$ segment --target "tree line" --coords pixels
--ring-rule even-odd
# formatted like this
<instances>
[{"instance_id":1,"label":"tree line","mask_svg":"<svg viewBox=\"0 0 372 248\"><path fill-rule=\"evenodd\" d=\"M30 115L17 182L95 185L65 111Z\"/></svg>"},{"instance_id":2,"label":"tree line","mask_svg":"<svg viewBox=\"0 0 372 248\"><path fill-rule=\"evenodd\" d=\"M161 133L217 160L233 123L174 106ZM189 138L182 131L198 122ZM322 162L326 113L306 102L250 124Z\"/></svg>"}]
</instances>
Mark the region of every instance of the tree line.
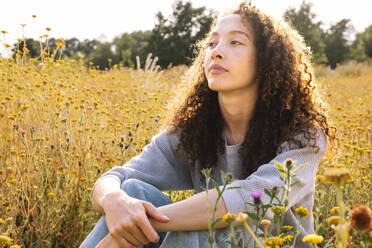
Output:
<instances>
[{"instance_id":1,"label":"tree line","mask_svg":"<svg viewBox=\"0 0 372 248\"><path fill-rule=\"evenodd\" d=\"M180 0L175 0L172 6L173 10L171 16L167 19L160 11L155 14L155 25L153 30L124 33L114 38L113 42L101 42L95 39L91 40L86 39L81 41L76 38L64 40L62 48L62 57L75 58L83 57L87 64L92 63L100 69L108 68L116 63L126 67L133 67L136 62L136 57L145 58L150 53L158 57L158 65L162 68L183 64L190 65L196 54L196 50L194 46L198 40L203 39L209 30L210 25L217 14L213 9L207 9L206 7L194 8L191 3ZM317 15L311 10L313 4L303 1L299 8L288 8L282 16L303 36L306 43L312 50L314 63L328 65L333 69L339 64L347 60L354 60L362 62L372 58L372 25L368 26L363 32L356 34L352 41L349 37L353 34L354 30L350 19L343 19L332 25L326 30L322 29L323 22L316 21ZM40 46L46 47L46 42L31 39L26 39L26 46L31 57L36 58L40 56ZM56 49L60 41L50 37L47 41L50 55ZM14 45L22 50L24 41ZM145 61L141 61L141 66L144 66Z\"/></svg>"}]
</instances>

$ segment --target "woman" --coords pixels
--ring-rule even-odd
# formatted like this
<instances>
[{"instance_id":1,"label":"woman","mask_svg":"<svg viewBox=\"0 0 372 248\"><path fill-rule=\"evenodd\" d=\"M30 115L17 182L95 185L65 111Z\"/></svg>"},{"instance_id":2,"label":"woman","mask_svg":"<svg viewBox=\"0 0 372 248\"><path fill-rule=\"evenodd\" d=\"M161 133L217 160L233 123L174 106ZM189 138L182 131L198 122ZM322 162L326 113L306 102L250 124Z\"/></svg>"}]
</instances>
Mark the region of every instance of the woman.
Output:
<instances>
[{"instance_id":1,"label":"woman","mask_svg":"<svg viewBox=\"0 0 372 248\"><path fill-rule=\"evenodd\" d=\"M92 192L93 209L105 214L80 247L109 247L208 247L208 214L206 208L207 202L214 204L218 195L215 189L209 190L208 199L202 188L206 183L200 169L213 168L211 177L221 183L220 171L230 172L236 180L230 185L238 187L224 192L218 205L215 217L219 218L228 212L235 213L246 211L253 212L252 206L244 203L252 201L250 193L282 185L280 175L273 163L274 160L282 162L289 158L297 161L296 166L307 163L306 167L299 171L293 181L297 183L293 186L289 196L289 209L284 223L296 226L295 208L303 206L312 211L316 169L326 148L327 136L333 141L334 135L316 101L311 70L303 40L295 31L283 23L279 23L249 4L242 2L237 9L228 12L214 22L206 39L199 43L199 53L188 73L189 89L176 106L162 130L140 154L121 167L115 167L100 177ZM196 189L196 195L173 204L158 190L179 190ZM228 247L227 241L231 236L226 224L221 222L217 226L214 247ZM301 237L314 232L312 214L301 222L301 234L295 247L306 247ZM246 232L238 227L237 235L240 248L253 244ZM260 199L267 203L267 195ZM274 215L269 211L267 219Z\"/></svg>"}]
</instances>

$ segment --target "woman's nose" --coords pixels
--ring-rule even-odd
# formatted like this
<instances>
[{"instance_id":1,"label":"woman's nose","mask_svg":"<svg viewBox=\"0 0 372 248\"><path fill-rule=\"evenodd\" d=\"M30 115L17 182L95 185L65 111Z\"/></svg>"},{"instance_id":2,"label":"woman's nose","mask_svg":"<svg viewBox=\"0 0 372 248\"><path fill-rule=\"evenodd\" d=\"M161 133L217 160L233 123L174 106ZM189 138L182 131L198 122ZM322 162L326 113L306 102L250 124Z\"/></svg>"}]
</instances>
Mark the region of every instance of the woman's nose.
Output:
<instances>
[{"instance_id":1,"label":"woman's nose","mask_svg":"<svg viewBox=\"0 0 372 248\"><path fill-rule=\"evenodd\" d=\"M222 59L223 57L223 55L221 54L223 54L220 47L217 45L213 50L211 56L212 59L216 59L217 58Z\"/></svg>"}]
</instances>

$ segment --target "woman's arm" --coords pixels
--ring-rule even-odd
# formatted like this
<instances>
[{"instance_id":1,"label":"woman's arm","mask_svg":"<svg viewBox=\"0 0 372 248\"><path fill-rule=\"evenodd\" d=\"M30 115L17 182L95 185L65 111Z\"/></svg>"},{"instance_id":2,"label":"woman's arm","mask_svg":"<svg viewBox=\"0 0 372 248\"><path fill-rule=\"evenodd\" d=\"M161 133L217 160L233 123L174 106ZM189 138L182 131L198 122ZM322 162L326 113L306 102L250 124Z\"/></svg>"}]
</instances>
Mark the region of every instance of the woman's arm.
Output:
<instances>
[{"instance_id":1,"label":"woman's arm","mask_svg":"<svg viewBox=\"0 0 372 248\"><path fill-rule=\"evenodd\" d=\"M216 189L212 189L208 191L208 198L206 192L199 193L185 200L157 208L158 212L170 217L170 221L166 223L161 223L152 218L149 219L152 226L157 232L179 231L198 230L204 230L208 229L208 216L212 219L214 205L218 196ZM132 247L130 245L126 246L121 246L109 233L97 246L98 248ZM224 201L221 197L215 213L215 219L223 217L227 212ZM223 222L219 222L216 226L216 228L222 228L227 227L227 224ZM210 203L210 208L209 215L207 209L207 203Z\"/></svg>"},{"instance_id":2,"label":"woman's arm","mask_svg":"<svg viewBox=\"0 0 372 248\"><path fill-rule=\"evenodd\" d=\"M206 192L202 192L182 201L167 205L157 208L159 212L169 217L170 221L166 223L161 223L150 218L150 222L157 232L179 231L202 230L208 230L208 215L211 220L212 218L214 205L218 197L218 193L216 189L212 189L208 191L208 198ZM217 207L215 214L215 219L223 217L227 212L225 204L222 198L220 198ZM216 225L216 228L221 228L228 227L226 223L221 222ZM207 210L207 204L209 204L209 209L209 213Z\"/></svg>"}]
</instances>

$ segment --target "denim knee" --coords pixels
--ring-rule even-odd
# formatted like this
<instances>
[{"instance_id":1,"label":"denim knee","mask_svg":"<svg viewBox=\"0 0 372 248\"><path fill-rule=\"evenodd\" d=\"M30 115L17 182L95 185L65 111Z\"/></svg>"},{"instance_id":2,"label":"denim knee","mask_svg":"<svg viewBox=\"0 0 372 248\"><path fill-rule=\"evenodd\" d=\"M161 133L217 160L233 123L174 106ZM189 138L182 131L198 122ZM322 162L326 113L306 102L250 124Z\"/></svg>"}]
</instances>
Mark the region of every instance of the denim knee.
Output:
<instances>
[{"instance_id":1,"label":"denim knee","mask_svg":"<svg viewBox=\"0 0 372 248\"><path fill-rule=\"evenodd\" d=\"M129 192L137 191L138 190L142 188L141 185L145 184L145 183L137 179L135 179L131 178L126 180L121 184L120 188L124 191L128 193Z\"/></svg>"},{"instance_id":2,"label":"denim knee","mask_svg":"<svg viewBox=\"0 0 372 248\"><path fill-rule=\"evenodd\" d=\"M135 179L129 179L124 181L121 185L121 189L125 192L127 193L127 195L133 198L150 202L156 207L162 206L165 205L172 203L169 198L165 195L158 189L152 185L148 183Z\"/></svg>"}]
</instances>

